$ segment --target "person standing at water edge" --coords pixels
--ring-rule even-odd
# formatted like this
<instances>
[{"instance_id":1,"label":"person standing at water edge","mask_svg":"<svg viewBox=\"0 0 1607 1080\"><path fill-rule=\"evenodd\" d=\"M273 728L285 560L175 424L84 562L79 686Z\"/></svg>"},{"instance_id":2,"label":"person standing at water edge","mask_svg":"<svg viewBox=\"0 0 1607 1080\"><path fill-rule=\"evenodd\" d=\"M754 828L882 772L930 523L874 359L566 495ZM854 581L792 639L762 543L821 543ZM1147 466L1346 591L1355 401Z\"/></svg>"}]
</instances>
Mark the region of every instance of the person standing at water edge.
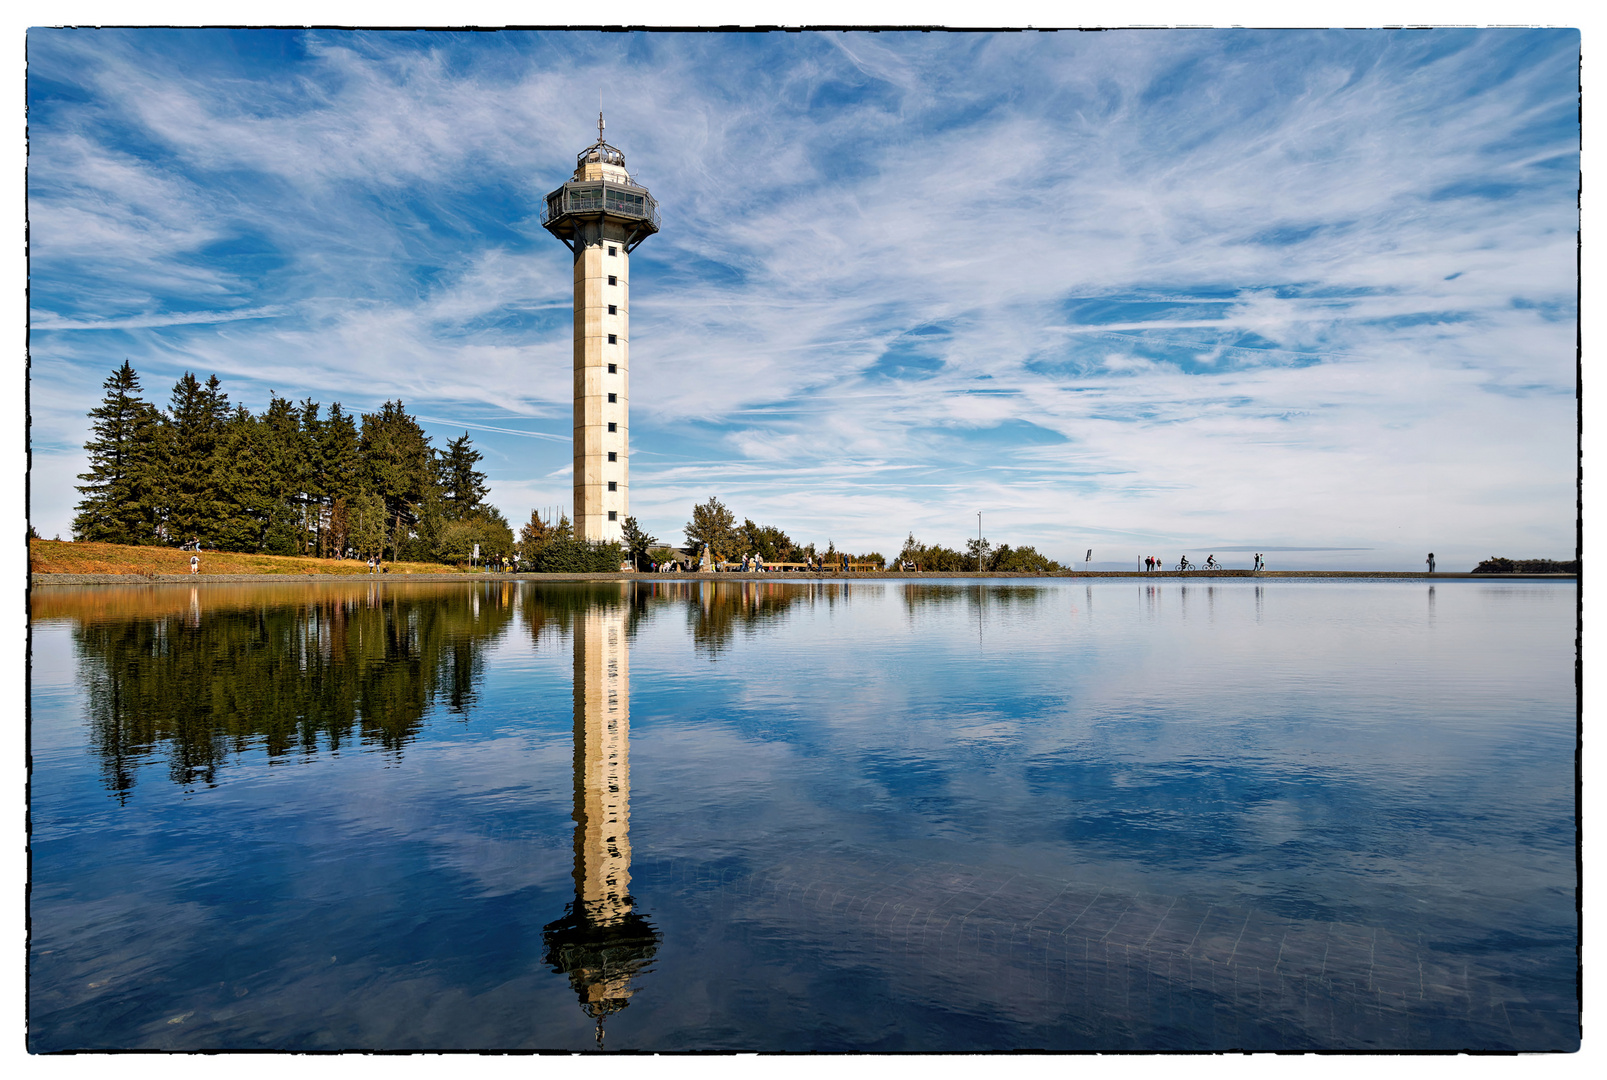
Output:
<instances>
[{"instance_id":1,"label":"person standing at water edge","mask_svg":"<svg viewBox=\"0 0 1607 1080\"><path fill-rule=\"evenodd\" d=\"M199 559L198 555L192 554L190 561L190 573L193 575L198 574L199 563Z\"/></svg>"},{"instance_id":2,"label":"person standing at water edge","mask_svg":"<svg viewBox=\"0 0 1607 1080\"><path fill-rule=\"evenodd\" d=\"M1431 551L1427 556L1426 562L1428 566L1428 572L1431 574L1435 572L1435 556Z\"/></svg>"}]
</instances>

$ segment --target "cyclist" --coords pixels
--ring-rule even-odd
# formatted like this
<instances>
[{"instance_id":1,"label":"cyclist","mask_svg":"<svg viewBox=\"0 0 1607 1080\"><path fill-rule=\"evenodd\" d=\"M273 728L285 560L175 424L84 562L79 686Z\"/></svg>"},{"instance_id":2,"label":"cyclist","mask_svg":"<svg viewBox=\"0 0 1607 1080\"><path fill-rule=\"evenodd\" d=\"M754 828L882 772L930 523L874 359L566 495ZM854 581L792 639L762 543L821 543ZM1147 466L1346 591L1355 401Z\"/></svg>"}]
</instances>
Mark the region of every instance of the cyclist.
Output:
<instances>
[{"instance_id":1,"label":"cyclist","mask_svg":"<svg viewBox=\"0 0 1607 1080\"><path fill-rule=\"evenodd\" d=\"M1210 554L1206 562L1206 569L1215 569L1219 566L1214 558L1214 554Z\"/></svg>"}]
</instances>

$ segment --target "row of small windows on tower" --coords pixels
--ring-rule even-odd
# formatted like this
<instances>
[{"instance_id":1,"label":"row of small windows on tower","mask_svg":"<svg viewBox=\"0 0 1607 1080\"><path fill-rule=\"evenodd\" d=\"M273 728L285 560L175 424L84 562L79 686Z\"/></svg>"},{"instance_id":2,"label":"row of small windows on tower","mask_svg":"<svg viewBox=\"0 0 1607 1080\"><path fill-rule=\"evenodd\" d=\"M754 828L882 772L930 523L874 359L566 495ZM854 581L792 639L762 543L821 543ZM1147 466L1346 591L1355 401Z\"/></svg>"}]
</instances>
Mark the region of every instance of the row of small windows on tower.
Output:
<instances>
[{"instance_id":1,"label":"row of small windows on tower","mask_svg":"<svg viewBox=\"0 0 1607 1080\"><path fill-rule=\"evenodd\" d=\"M618 519L618 511L610 510L608 514L608 520L615 523ZM609 275L607 280L610 286L618 286L617 275ZM617 462L617 451L608 451L607 460L611 462ZM609 492L618 492L617 481L608 481ZM609 374L617 374L617 364L611 363L606 366ZM617 256L617 247L609 244L607 251L609 256ZM608 344L617 344L617 334L607 334ZM607 398L610 403L617 403L617 393L608 393ZM608 432L617 432L617 422L608 422ZM617 305L612 304L608 306L608 314L617 315Z\"/></svg>"}]
</instances>

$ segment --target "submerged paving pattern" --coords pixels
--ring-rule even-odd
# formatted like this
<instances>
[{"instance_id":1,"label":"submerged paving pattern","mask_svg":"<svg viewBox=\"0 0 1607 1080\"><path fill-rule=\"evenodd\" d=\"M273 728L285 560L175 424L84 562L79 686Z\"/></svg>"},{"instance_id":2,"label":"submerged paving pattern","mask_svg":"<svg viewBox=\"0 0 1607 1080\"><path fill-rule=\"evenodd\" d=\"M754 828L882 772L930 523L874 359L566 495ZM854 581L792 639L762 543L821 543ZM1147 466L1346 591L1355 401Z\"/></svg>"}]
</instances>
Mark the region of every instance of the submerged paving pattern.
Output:
<instances>
[{"instance_id":1,"label":"submerged paving pattern","mask_svg":"<svg viewBox=\"0 0 1607 1080\"><path fill-rule=\"evenodd\" d=\"M1007 1015L1024 1037L1018 1047L1092 1051L1367 1050L1569 1051L1579 1048L1577 999L1560 992L1534 1000L1489 969L1380 928L1287 918L1256 909L1222 907L1185 897L1122 893L1087 884L1018 875L1001 878L960 866L896 865L863 860L812 873L801 865L759 875L681 864L664 865L654 876L707 902L711 917L805 935L829 963L873 967L892 984L960 1010Z\"/></svg>"}]
</instances>

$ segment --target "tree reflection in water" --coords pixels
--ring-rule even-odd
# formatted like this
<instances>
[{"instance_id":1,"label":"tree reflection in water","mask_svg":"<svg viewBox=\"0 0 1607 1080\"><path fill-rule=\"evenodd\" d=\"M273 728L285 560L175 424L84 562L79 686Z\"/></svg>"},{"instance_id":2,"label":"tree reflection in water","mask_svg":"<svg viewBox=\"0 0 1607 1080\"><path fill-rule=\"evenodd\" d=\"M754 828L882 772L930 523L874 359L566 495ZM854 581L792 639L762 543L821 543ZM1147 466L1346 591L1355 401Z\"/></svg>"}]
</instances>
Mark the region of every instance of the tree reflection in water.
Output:
<instances>
[{"instance_id":1,"label":"tree reflection in water","mask_svg":"<svg viewBox=\"0 0 1607 1080\"><path fill-rule=\"evenodd\" d=\"M800 604L848 604L855 588L883 591L884 586L779 582L627 583L411 583L389 581L268 585L127 586L40 590L33 599L34 620L71 620L87 691L91 748L100 758L106 786L125 803L142 764L164 754L174 783L216 785L229 756L258 748L270 756L333 754L354 741L400 756L434 709L468 718L484 676L485 647L503 637L517 616L538 651L573 644L574 901L544 929L544 962L569 979L602 1044L604 1018L625 1008L663 940L630 895L629 642L639 621L658 608L683 606L693 647L710 658L728 648L737 632L756 633Z\"/></svg>"},{"instance_id":2,"label":"tree reflection in water","mask_svg":"<svg viewBox=\"0 0 1607 1080\"><path fill-rule=\"evenodd\" d=\"M39 590L32 599L33 619L70 619L87 691L90 746L101 759L105 784L123 802L134 787L140 765L165 753L170 778L180 785L215 784L227 757L259 746L271 757L336 751L354 739L399 756L436 702L463 716L472 706L483 663L481 646L503 634L513 617L512 587L387 583L359 585L147 587Z\"/></svg>"}]
</instances>

